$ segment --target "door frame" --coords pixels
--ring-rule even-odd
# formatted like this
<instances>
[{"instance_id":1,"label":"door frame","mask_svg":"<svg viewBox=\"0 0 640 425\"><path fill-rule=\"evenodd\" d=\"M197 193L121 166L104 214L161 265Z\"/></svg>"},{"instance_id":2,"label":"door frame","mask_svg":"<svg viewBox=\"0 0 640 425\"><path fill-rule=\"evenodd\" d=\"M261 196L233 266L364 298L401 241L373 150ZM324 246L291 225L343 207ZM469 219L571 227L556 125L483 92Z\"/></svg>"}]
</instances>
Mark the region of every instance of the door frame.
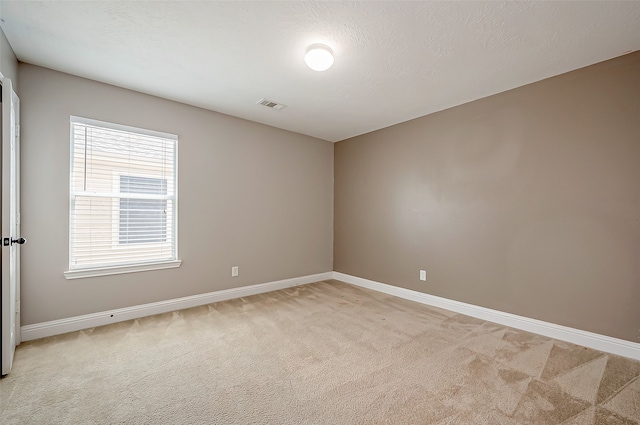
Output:
<instances>
[{"instance_id":1,"label":"door frame","mask_svg":"<svg viewBox=\"0 0 640 425\"><path fill-rule=\"evenodd\" d=\"M8 106L2 103L1 113L2 141L2 158L0 162L0 184L2 199L2 206L0 215L3 231L1 246L10 248L0 250L0 264L2 264L2 341L14 346L7 349L4 342L2 346L2 375L10 372L14 356L15 348L21 342L20 309L20 251L19 246L13 244L11 240L20 238L20 116L19 99L12 86L11 80L6 78L0 72L0 82L2 86L3 98L7 97L5 90L9 88L9 95L11 99ZM5 122L4 117L12 113L6 114L6 107L11 108L13 104L12 123ZM4 332L13 324L13 336L8 339ZM10 144L6 146L5 139L13 137L13 151ZM4 169L9 160L9 170ZM5 175L9 175L9 182L5 180ZM8 360L4 356L9 351ZM13 158L6 158L13 153ZM14 174L9 174L12 169ZM13 299L14 304L10 305Z\"/></svg>"}]
</instances>

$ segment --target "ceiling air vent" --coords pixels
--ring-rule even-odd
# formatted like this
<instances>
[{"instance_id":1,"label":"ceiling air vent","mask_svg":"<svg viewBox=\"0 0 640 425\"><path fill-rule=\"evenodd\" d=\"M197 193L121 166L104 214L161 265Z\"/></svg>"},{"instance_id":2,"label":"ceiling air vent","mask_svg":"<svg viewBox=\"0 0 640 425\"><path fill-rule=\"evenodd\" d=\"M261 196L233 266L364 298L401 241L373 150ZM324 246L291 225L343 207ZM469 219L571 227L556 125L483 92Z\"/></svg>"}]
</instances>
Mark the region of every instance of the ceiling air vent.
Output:
<instances>
[{"instance_id":1,"label":"ceiling air vent","mask_svg":"<svg viewBox=\"0 0 640 425\"><path fill-rule=\"evenodd\" d=\"M275 110L279 110L283 109L287 106L286 105L280 104L263 98L259 101L256 103L270 108L271 108Z\"/></svg>"}]
</instances>

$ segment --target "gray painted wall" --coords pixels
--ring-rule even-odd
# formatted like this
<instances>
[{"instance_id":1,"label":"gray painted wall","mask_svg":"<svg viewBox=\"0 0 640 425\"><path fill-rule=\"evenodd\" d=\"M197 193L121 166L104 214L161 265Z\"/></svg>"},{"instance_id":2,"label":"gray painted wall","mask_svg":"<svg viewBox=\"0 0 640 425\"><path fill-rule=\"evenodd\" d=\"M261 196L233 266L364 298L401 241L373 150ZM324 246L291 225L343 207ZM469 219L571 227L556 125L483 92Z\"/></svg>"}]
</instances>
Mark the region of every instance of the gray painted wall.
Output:
<instances>
[{"instance_id":1,"label":"gray painted wall","mask_svg":"<svg viewBox=\"0 0 640 425\"><path fill-rule=\"evenodd\" d=\"M633 341L640 340L640 105L640 52L638 52L335 144L334 270L344 273L494 309ZM419 282L419 268L428 270L428 282Z\"/></svg>"},{"instance_id":2,"label":"gray painted wall","mask_svg":"<svg viewBox=\"0 0 640 425\"><path fill-rule=\"evenodd\" d=\"M11 79L14 87L14 91L19 94L18 85L18 63L15 55L4 33L0 28L0 71L4 77Z\"/></svg>"},{"instance_id":3,"label":"gray painted wall","mask_svg":"<svg viewBox=\"0 0 640 425\"><path fill-rule=\"evenodd\" d=\"M324 272L332 271L333 147L331 143L317 139L31 65L21 63L19 67L22 113L22 234L29 240L22 250L22 324L25 325L129 306ZM66 280L63 275L68 266L69 154L69 115L78 116L176 134L179 138L179 256L184 263L177 269L73 280ZM240 277L231 278L231 266L239 265Z\"/></svg>"}]
</instances>

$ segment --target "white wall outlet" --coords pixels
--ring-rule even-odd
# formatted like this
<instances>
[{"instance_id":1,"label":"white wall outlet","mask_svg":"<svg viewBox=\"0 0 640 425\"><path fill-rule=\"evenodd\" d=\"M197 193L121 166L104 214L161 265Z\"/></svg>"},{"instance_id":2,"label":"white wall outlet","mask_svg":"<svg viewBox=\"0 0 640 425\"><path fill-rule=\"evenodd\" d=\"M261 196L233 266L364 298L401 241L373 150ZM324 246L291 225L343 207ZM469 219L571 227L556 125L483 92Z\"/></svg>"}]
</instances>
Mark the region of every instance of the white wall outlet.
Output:
<instances>
[{"instance_id":1,"label":"white wall outlet","mask_svg":"<svg viewBox=\"0 0 640 425\"><path fill-rule=\"evenodd\" d=\"M238 266L234 266L232 267L231 276L233 277L237 277L239 274L239 268Z\"/></svg>"},{"instance_id":2,"label":"white wall outlet","mask_svg":"<svg viewBox=\"0 0 640 425\"><path fill-rule=\"evenodd\" d=\"M420 280L422 281L426 281L427 277L427 275L426 270L420 270L419 277Z\"/></svg>"}]
</instances>

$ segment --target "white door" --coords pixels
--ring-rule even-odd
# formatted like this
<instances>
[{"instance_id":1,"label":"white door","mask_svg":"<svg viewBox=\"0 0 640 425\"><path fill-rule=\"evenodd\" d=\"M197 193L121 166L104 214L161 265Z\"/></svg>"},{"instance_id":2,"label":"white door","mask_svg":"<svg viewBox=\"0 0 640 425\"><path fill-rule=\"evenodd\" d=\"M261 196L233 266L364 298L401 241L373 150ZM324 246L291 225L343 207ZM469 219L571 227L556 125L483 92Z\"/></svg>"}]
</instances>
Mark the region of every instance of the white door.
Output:
<instances>
[{"instance_id":1,"label":"white door","mask_svg":"<svg viewBox=\"0 0 640 425\"><path fill-rule=\"evenodd\" d=\"M26 241L20 237L20 230L19 215L20 209L19 186L20 166L19 149L19 100L12 88L11 80L0 75L2 86L2 232L2 247L1 251L2 261L2 363L2 375L6 375L11 370L15 348L20 341L20 318L19 314L20 286L20 253L19 246Z\"/></svg>"}]
</instances>

